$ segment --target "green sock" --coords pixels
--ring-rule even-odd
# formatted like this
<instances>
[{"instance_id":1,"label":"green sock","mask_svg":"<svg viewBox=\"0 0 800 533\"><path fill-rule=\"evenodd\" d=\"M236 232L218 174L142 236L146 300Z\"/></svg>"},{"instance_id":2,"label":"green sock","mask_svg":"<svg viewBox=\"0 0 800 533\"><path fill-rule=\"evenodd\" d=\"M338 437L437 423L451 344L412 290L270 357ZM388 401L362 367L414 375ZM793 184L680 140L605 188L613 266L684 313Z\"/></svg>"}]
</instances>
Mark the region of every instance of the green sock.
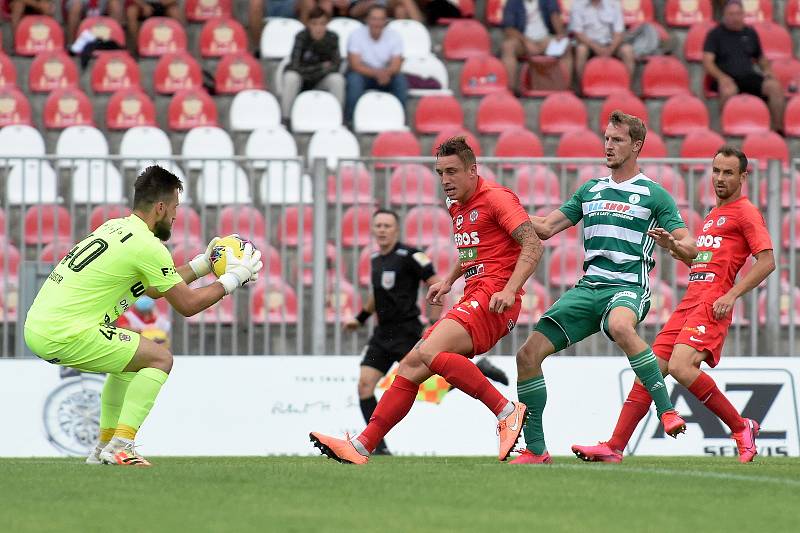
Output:
<instances>
[{"instance_id":1,"label":"green sock","mask_svg":"<svg viewBox=\"0 0 800 533\"><path fill-rule=\"evenodd\" d=\"M547 391L544 376L540 376L530 379L517 382L518 400L528 406L528 413L524 427L524 436L527 449L538 455L544 453L546 449L542 420L543 411L545 407L547 399Z\"/></svg>"},{"instance_id":2,"label":"green sock","mask_svg":"<svg viewBox=\"0 0 800 533\"><path fill-rule=\"evenodd\" d=\"M129 384L117 425L123 425L138 430L149 413L162 386L167 379L168 374L160 369L150 368L143 368L137 372Z\"/></svg>"},{"instance_id":3,"label":"green sock","mask_svg":"<svg viewBox=\"0 0 800 533\"><path fill-rule=\"evenodd\" d=\"M632 369L648 391L653 399L659 416L665 411L673 409L673 406L669 397L665 383L652 349L648 345L648 348L638 354L629 357L629 362Z\"/></svg>"},{"instance_id":4,"label":"green sock","mask_svg":"<svg viewBox=\"0 0 800 533\"><path fill-rule=\"evenodd\" d=\"M112 434L117 425L120 414L128 387L131 381L136 374L128 372L126 373L112 374L108 374L101 396L100 430L109 430Z\"/></svg>"}]
</instances>

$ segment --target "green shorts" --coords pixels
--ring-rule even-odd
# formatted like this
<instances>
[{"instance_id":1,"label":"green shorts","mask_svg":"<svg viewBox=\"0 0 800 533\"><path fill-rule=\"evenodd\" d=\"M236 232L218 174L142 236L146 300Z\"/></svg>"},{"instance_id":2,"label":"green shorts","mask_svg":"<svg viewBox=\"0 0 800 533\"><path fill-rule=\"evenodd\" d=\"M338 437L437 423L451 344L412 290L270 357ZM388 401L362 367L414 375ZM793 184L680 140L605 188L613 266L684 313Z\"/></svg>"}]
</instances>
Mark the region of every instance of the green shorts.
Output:
<instances>
[{"instance_id":1,"label":"green shorts","mask_svg":"<svg viewBox=\"0 0 800 533\"><path fill-rule=\"evenodd\" d=\"M34 354L48 362L88 372L107 373L121 373L135 355L140 341L139 333L119 328L109 324L100 324L81 332L64 341L53 341L25 327L24 334L26 343Z\"/></svg>"},{"instance_id":2,"label":"green shorts","mask_svg":"<svg viewBox=\"0 0 800 533\"><path fill-rule=\"evenodd\" d=\"M650 306L650 293L645 288L634 286L601 286L594 288L583 285L577 285L563 294L542 316L535 328L551 341L557 352L601 330L612 340L608 327L608 317L612 309L618 307L627 307L634 311L639 323L645 318Z\"/></svg>"}]
</instances>

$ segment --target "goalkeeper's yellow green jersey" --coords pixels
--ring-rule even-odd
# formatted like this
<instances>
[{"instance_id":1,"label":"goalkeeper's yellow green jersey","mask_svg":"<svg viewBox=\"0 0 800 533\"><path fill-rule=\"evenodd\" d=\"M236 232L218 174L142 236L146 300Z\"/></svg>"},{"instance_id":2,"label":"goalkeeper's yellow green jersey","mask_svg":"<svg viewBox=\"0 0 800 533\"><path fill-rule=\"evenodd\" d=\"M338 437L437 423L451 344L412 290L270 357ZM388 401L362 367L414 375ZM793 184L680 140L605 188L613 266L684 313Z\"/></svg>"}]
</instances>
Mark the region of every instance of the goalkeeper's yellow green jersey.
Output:
<instances>
[{"instance_id":1,"label":"goalkeeper's yellow green jersey","mask_svg":"<svg viewBox=\"0 0 800 533\"><path fill-rule=\"evenodd\" d=\"M128 217L108 220L75 246L55 267L38 293L27 315L25 327L50 340L69 340L72 335L101 323L114 321L123 313L151 286L163 293L184 280L177 273L170 252L137 215L133 214Z\"/></svg>"}]
</instances>

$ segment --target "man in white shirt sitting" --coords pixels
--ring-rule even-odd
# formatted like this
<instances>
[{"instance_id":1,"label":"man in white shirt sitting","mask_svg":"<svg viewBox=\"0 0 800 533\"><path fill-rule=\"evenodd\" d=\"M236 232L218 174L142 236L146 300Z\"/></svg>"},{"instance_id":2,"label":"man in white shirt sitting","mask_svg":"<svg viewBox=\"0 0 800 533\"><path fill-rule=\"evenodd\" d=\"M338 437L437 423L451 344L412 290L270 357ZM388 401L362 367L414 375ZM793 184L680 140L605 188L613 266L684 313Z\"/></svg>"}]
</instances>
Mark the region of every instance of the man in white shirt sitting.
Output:
<instances>
[{"instance_id":1,"label":"man in white shirt sitting","mask_svg":"<svg viewBox=\"0 0 800 533\"><path fill-rule=\"evenodd\" d=\"M575 0L570 15L570 29L577 43L575 51L575 58L576 76L581 80L586 62L591 56L610 57L615 56L622 60L632 76L636 59L631 45L623 42L625 26L621 4L616 0Z\"/></svg>"}]
</instances>

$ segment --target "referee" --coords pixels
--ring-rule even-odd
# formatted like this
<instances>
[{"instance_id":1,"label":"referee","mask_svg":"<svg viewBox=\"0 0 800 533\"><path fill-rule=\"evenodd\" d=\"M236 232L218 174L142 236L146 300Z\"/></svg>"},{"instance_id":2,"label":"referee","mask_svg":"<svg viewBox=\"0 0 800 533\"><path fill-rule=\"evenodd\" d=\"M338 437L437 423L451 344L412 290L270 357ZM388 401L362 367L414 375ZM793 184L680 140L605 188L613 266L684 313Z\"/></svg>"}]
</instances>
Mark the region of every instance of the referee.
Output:
<instances>
[{"instance_id":1,"label":"referee","mask_svg":"<svg viewBox=\"0 0 800 533\"><path fill-rule=\"evenodd\" d=\"M345 330L354 331L364 324L373 313L377 313L378 323L364 351L364 357L361 362L358 389L361 409L364 419L368 423L377 405L374 391L380 379L413 348L422 335L423 326L419 319L420 310L417 304L420 281L429 286L441 280L435 272L431 261L424 252L399 242L399 216L393 211L379 208L372 216L372 232L379 249L371 257L371 280L372 288L365 306L357 316L344 324ZM508 385L508 380L504 373L484 358L477 365L488 378ZM441 316L442 306L431 306L429 320L434 323ZM389 451L383 441L377 447L374 454L388 455Z\"/></svg>"}]
</instances>

